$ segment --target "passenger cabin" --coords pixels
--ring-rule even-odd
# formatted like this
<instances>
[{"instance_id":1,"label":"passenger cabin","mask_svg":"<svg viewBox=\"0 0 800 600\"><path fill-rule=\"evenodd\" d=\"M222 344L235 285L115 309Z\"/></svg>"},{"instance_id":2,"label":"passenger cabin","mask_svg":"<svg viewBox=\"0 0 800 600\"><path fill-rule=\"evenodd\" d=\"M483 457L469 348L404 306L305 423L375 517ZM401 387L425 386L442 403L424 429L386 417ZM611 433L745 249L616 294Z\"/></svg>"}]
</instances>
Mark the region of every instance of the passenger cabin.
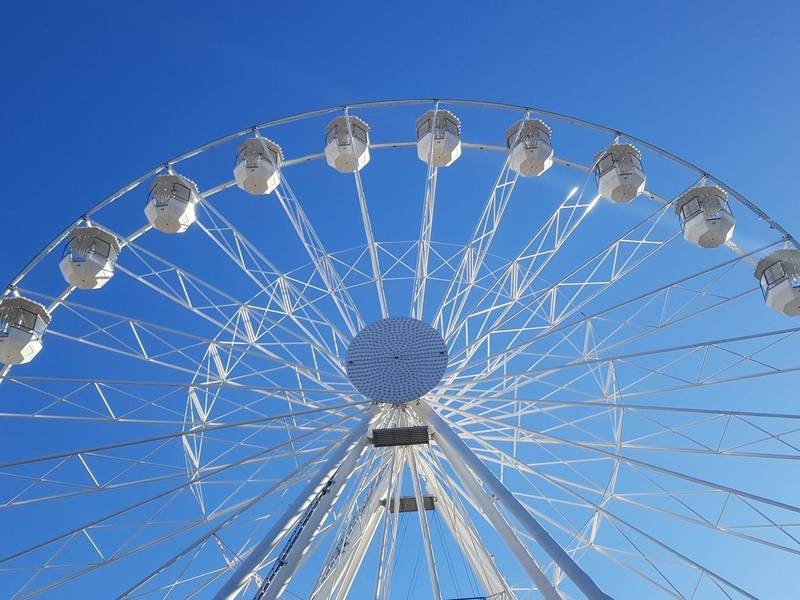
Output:
<instances>
[{"instance_id":1,"label":"passenger cabin","mask_svg":"<svg viewBox=\"0 0 800 600\"><path fill-rule=\"evenodd\" d=\"M341 173L352 173L363 168L370 161L369 144L369 128L366 122L359 118L352 115L346 116L342 115L332 120L325 128L325 157L328 165Z\"/></svg>"},{"instance_id":2,"label":"passenger cabin","mask_svg":"<svg viewBox=\"0 0 800 600\"><path fill-rule=\"evenodd\" d=\"M775 311L788 316L800 316L800 251L793 249L783 249L776 251L759 261L754 274L760 285L766 304Z\"/></svg>"},{"instance_id":3,"label":"passenger cabin","mask_svg":"<svg viewBox=\"0 0 800 600\"><path fill-rule=\"evenodd\" d=\"M0 362L6 365L16 365L30 362L42 349L42 339L47 326L50 321L50 316L44 306L31 300L21 297L8 297L0 301Z\"/></svg>"},{"instance_id":4,"label":"passenger cabin","mask_svg":"<svg viewBox=\"0 0 800 600\"><path fill-rule=\"evenodd\" d=\"M283 161L283 151L275 142L265 138L250 138L241 143L237 150L236 163L234 169L234 179L239 188L252 195L266 195L272 193L278 186L280 182L280 174L279 170Z\"/></svg>"},{"instance_id":5,"label":"passenger cabin","mask_svg":"<svg viewBox=\"0 0 800 600\"><path fill-rule=\"evenodd\" d=\"M615 203L629 203L645 190L646 177L641 162L641 154L639 150L630 144L613 144L595 156L593 162L599 195Z\"/></svg>"},{"instance_id":6,"label":"passenger cabin","mask_svg":"<svg viewBox=\"0 0 800 600\"><path fill-rule=\"evenodd\" d=\"M110 233L97 227L85 226L73 230L66 245L59 265L61 272L67 283L80 289L98 289L104 286L113 276L120 247L116 237Z\"/></svg>"},{"instance_id":7,"label":"passenger cabin","mask_svg":"<svg viewBox=\"0 0 800 600\"><path fill-rule=\"evenodd\" d=\"M715 248L732 239L735 225L735 219L729 207L726 192L717 186L696 186L680 196L675 205L675 211L679 218L684 238L695 245L704 248Z\"/></svg>"},{"instance_id":8,"label":"passenger cabin","mask_svg":"<svg viewBox=\"0 0 800 600\"><path fill-rule=\"evenodd\" d=\"M551 143L551 130L543 121L536 119L524 119L514 124L506 133L506 144L510 151L510 168L521 176L527 177L540 175L552 166L554 153Z\"/></svg>"},{"instance_id":9,"label":"passenger cabin","mask_svg":"<svg viewBox=\"0 0 800 600\"><path fill-rule=\"evenodd\" d=\"M151 185L150 194L145 210L145 215L152 226L158 230L167 233L181 233L187 230L190 225L196 221L196 206L200 200L200 195L195 183L183 177L171 174L157 176Z\"/></svg>"},{"instance_id":10,"label":"passenger cabin","mask_svg":"<svg viewBox=\"0 0 800 600\"><path fill-rule=\"evenodd\" d=\"M459 119L450 111L440 109L427 111L416 122L417 153L420 160L427 163L431 160L431 167L445 167L450 165L461 156L461 127ZM435 115L435 127L433 124Z\"/></svg>"}]
</instances>

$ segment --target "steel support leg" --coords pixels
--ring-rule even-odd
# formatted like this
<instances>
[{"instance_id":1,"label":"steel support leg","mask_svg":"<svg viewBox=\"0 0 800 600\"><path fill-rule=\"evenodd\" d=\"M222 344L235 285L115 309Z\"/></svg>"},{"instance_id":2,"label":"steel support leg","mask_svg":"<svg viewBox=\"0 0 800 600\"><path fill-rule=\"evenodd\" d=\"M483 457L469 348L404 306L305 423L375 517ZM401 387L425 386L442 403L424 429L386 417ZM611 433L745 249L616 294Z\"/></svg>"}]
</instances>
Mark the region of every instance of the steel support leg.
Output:
<instances>
[{"instance_id":1,"label":"steel support leg","mask_svg":"<svg viewBox=\"0 0 800 600\"><path fill-rule=\"evenodd\" d=\"M469 563L475 577L480 581L486 595L490 597L500 594L505 594L504 598L511 600L515 598L502 575L497 568L493 558L481 541L469 517L453 499L447 494L430 467L423 461L419 461L419 467L430 493L436 498L437 512Z\"/></svg>"},{"instance_id":2,"label":"steel support leg","mask_svg":"<svg viewBox=\"0 0 800 600\"><path fill-rule=\"evenodd\" d=\"M383 510L380 502L387 499L390 477L388 471L382 475L369 495L362 512L357 518L356 526L347 539L342 550L330 572L322 579L318 583L311 595L311 600L332 600L346 597L363 560L365 554L381 521Z\"/></svg>"},{"instance_id":3,"label":"steel support leg","mask_svg":"<svg viewBox=\"0 0 800 600\"><path fill-rule=\"evenodd\" d=\"M460 438L456 433L431 407L428 403L423 401L419 403L417 411L422 418L435 432L434 440L441 449L464 486L479 506L485 507L494 506L493 501L482 491L475 478L479 479L483 485L518 522L585 596L591 600L611 600L573 559L550 535L483 462ZM553 590L554 598L558 598L557 592ZM537 586L541 587L538 581L534 580ZM546 583L552 590L552 584Z\"/></svg>"},{"instance_id":4,"label":"steel support leg","mask_svg":"<svg viewBox=\"0 0 800 600\"><path fill-rule=\"evenodd\" d=\"M291 504L272 528L248 555L242 560L234 573L215 596L215 600L231 600L235 598L255 574L263 562L277 544L299 521L310 506L324 489L328 489L301 533L301 539L296 539L289 556L284 559L288 562L281 567L289 574L281 576L286 583L294 570L301 555L293 551L299 546L305 547L321 521L341 487L366 446L368 427L374 413L371 411L359 420L345 440L333 449L328 459L321 468L316 479L312 480L295 501ZM294 559L294 563L290 562L286 559Z\"/></svg>"}]
</instances>

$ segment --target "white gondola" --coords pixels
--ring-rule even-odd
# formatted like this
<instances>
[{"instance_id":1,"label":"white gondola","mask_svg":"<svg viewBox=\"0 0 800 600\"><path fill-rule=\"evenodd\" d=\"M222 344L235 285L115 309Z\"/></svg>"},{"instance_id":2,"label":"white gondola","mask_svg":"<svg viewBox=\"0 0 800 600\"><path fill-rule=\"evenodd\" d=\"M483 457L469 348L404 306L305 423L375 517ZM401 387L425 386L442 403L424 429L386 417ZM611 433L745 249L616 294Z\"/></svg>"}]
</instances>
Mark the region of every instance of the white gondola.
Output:
<instances>
[{"instance_id":1,"label":"white gondola","mask_svg":"<svg viewBox=\"0 0 800 600\"><path fill-rule=\"evenodd\" d=\"M688 241L702 248L715 248L729 241L733 236L735 225L735 219L728 205L726 192L717 186L699 186L692 188L680 196L675 203L675 211L679 218L684 238Z\"/></svg>"},{"instance_id":2,"label":"white gondola","mask_svg":"<svg viewBox=\"0 0 800 600\"><path fill-rule=\"evenodd\" d=\"M14 365L28 363L42 350L42 338L46 328L50 321L50 316L44 306L36 302L20 297L8 297L0 301L0 362L6 365Z\"/></svg>"},{"instance_id":3,"label":"white gondola","mask_svg":"<svg viewBox=\"0 0 800 600\"><path fill-rule=\"evenodd\" d=\"M370 160L369 147L369 128L366 122L357 117L351 115L335 117L325 128L325 156L328 165L341 173L350 173L361 170Z\"/></svg>"},{"instance_id":4,"label":"white gondola","mask_svg":"<svg viewBox=\"0 0 800 600\"><path fill-rule=\"evenodd\" d=\"M524 119L514 124L506 133L506 144L510 151L510 168L521 176L539 176L553 165L553 149L551 143L551 130L543 121L536 119Z\"/></svg>"},{"instance_id":5,"label":"white gondola","mask_svg":"<svg viewBox=\"0 0 800 600\"><path fill-rule=\"evenodd\" d=\"M417 152L419 159L427 163L431 158L433 167L447 167L461 156L461 127L459 119L449 111L440 109L428 111L419 118L416 123L417 143ZM434 113L436 114L436 122L435 127L432 126Z\"/></svg>"},{"instance_id":6,"label":"white gondola","mask_svg":"<svg viewBox=\"0 0 800 600\"><path fill-rule=\"evenodd\" d=\"M800 316L800 251L793 249L782 249L774 252L758 262L755 272L755 277L759 282L766 304L775 311L788 316Z\"/></svg>"},{"instance_id":7,"label":"white gondola","mask_svg":"<svg viewBox=\"0 0 800 600\"><path fill-rule=\"evenodd\" d=\"M68 283L80 289L98 289L105 285L113 275L120 246L115 236L97 227L85 226L73 230L65 247L59 266L62 274Z\"/></svg>"},{"instance_id":8,"label":"white gondola","mask_svg":"<svg viewBox=\"0 0 800 600\"><path fill-rule=\"evenodd\" d=\"M595 173L599 194L607 199L617 203L629 203L645 190L646 177L642 166L640 150L629 144L613 144L596 155L594 159Z\"/></svg>"},{"instance_id":9,"label":"white gondola","mask_svg":"<svg viewBox=\"0 0 800 600\"><path fill-rule=\"evenodd\" d=\"M277 188L280 182L280 176L279 169L283 161L282 149L274 142L265 138L252 138L244 141L238 148L236 163L234 170L234 178L238 187L247 192L254 195L264 195L269 194Z\"/></svg>"},{"instance_id":10,"label":"white gondola","mask_svg":"<svg viewBox=\"0 0 800 600\"><path fill-rule=\"evenodd\" d=\"M176 175L162 175L155 178L151 186L149 199L145 209L145 214L151 225L160 231L167 233L183 233L196 219L196 206L201 199L195 183L183 177Z\"/></svg>"}]
</instances>

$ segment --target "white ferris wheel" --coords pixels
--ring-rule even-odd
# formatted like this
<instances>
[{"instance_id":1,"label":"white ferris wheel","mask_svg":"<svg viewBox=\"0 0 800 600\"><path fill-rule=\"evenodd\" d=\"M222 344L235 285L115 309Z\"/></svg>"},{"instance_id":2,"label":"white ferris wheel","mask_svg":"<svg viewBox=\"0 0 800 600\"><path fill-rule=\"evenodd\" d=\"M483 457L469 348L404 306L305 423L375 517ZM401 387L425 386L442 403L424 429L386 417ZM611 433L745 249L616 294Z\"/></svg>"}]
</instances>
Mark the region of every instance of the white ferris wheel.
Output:
<instances>
[{"instance_id":1,"label":"white ferris wheel","mask_svg":"<svg viewBox=\"0 0 800 600\"><path fill-rule=\"evenodd\" d=\"M6 288L0 306L0 593L1 597L328 599L788 598L795 594L800 552L798 346L800 303L800 252L797 240L756 205L713 176L660 148L605 126L530 107L466 100L402 100L345 105L281 118L225 136L160 165L89 209L27 264Z\"/></svg>"}]
</instances>

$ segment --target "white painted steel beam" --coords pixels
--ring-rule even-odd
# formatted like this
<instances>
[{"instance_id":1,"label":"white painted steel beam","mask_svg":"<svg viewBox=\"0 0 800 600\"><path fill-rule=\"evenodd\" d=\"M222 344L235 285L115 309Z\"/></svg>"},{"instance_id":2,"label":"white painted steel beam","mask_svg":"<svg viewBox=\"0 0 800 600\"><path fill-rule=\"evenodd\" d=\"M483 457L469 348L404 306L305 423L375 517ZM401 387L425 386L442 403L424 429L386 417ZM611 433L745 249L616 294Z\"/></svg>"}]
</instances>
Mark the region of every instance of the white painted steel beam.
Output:
<instances>
[{"instance_id":1,"label":"white painted steel beam","mask_svg":"<svg viewBox=\"0 0 800 600\"><path fill-rule=\"evenodd\" d=\"M413 446L406 450L408 454L408 463L410 468L413 487L423 544L431 585L433 600L441 600L441 593L431 538L430 531L427 520L427 516L423 500L423 496L421 486L419 480L419 471L417 467L416 450Z\"/></svg>"},{"instance_id":2,"label":"white painted steel beam","mask_svg":"<svg viewBox=\"0 0 800 600\"><path fill-rule=\"evenodd\" d=\"M422 460L418 465L429 491L436 499L437 511L453 538L459 546L464 556L470 564L473 573L480 582L487 597L503 593L510 599L514 598L510 588L502 575L499 571L492 557L479 537L469 516L458 503L454 501L444 488L426 461Z\"/></svg>"},{"instance_id":3,"label":"white painted steel beam","mask_svg":"<svg viewBox=\"0 0 800 600\"><path fill-rule=\"evenodd\" d=\"M422 216L421 218L416 270L412 299L411 316L418 319L422 319L428 273L428 263L432 233L438 174L438 169L433 160L435 144L432 138L427 167ZM437 101L434 105L431 123L431 137L435 136L436 121L439 103Z\"/></svg>"},{"instance_id":4,"label":"white painted steel beam","mask_svg":"<svg viewBox=\"0 0 800 600\"><path fill-rule=\"evenodd\" d=\"M503 506L519 523L584 595L591 600L612 600L609 596L599 588L589 576L574 560L550 535L527 509L523 506L494 474L460 438L446 422L425 402L420 402L417 408L417 412L427 424L433 428L436 434L434 440L442 450L454 470L477 502L482 502L484 507L488 508L489 501L485 493L478 493L480 488L474 478L478 478ZM548 597L555 599L559 597L553 589L555 595ZM533 581L539 586L538 575Z\"/></svg>"},{"instance_id":5,"label":"white painted steel beam","mask_svg":"<svg viewBox=\"0 0 800 600\"><path fill-rule=\"evenodd\" d=\"M370 410L353 428L350 434L332 451L316 479L312 480L264 537L240 563L237 569L215 596L215 600L233 600L248 583L274 548L276 541L282 539L298 522L306 510L325 487L331 485L326 495L333 499L346 480L356 461L366 447L368 428L374 414ZM304 535L307 530L316 529L329 508L331 504L327 504L327 509L319 505L312 516L314 523L308 523L301 534L304 539L297 542L309 541L312 534ZM282 578L288 581L300 556L295 553L290 557L294 562L285 564L288 575ZM300 545L296 542L292 551Z\"/></svg>"},{"instance_id":6,"label":"white painted steel beam","mask_svg":"<svg viewBox=\"0 0 800 600\"><path fill-rule=\"evenodd\" d=\"M356 522L347 536L344 544L329 572L322 577L311 595L311 600L345 599L347 595L377 529L383 513L382 500L386 499L390 480L388 469L386 469L376 482L367 499L359 515L355 516Z\"/></svg>"},{"instance_id":7,"label":"white painted steel beam","mask_svg":"<svg viewBox=\"0 0 800 600\"><path fill-rule=\"evenodd\" d=\"M353 174L361 214L370 256L370 261L382 316L384 319L389 317L388 307L382 278L378 252L378 247L375 241L368 206L360 173L360 169L355 168ZM348 109L345 109L345 121L348 131L348 136L351 141L351 150L353 154L353 161L357 166L358 162L356 157L354 139Z\"/></svg>"}]
</instances>

